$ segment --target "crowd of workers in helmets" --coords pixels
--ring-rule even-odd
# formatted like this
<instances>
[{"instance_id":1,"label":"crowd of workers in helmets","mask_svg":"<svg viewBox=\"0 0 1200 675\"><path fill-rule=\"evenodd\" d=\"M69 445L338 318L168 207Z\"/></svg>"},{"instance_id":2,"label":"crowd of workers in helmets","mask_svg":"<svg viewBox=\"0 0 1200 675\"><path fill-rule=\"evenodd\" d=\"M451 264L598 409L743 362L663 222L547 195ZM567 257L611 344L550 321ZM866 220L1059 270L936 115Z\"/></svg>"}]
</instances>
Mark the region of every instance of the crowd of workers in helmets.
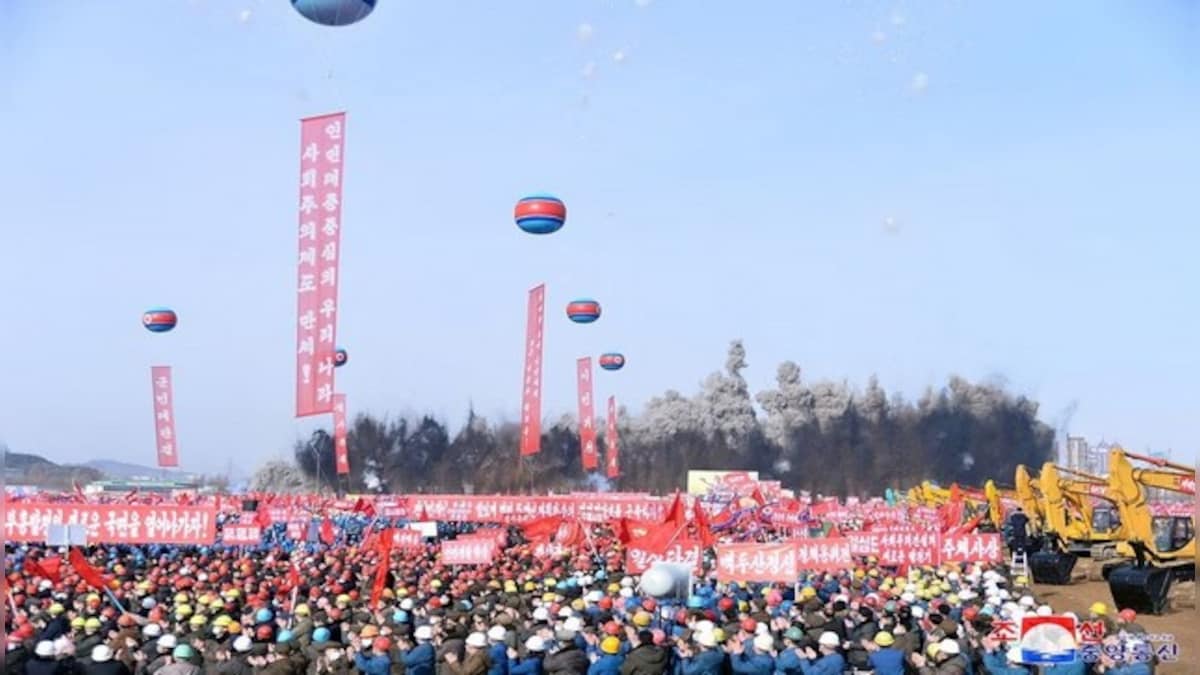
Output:
<instances>
[{"instance_id":1,"label":"crowd of workers in helmets","mask_svg":"<svg viewBox=\"0 0 1200 675\"><path fill-rule=\"evenodd\" d=\"M1097 602L1086 619L1102 621L1107 646L1097 660L1036 669L1021 663L1020 648L995 638L998 623L1055 613L1035 597L1025 578L1008 576L1006 568L975 564L896 570L865 559L855 569L803 575L795 584L722 584L703 573L687 597L654 599L641 592L636 577L625 574L620 544L600 528L587 552L543 558L526 542L504 548L489 566L447 567L439 564L436 544L393 552L375 605L378 553L371 545L343 541L331 546L307 544L291 548L102 547L91 550L88 560L111 576L113 588L99 592L69 571L56 581L27 573L22 563L48 554L43 546L6 546L6 571L15 610L6 617L6 673L10 675L633 675L839 675L846 673L946 675L1018 675L1038 672L1057 675L1150 675L1154 662L1120 655L1147 653L1144 633L1131 610L1116 612Z\"/></svg>"}]
</instances>

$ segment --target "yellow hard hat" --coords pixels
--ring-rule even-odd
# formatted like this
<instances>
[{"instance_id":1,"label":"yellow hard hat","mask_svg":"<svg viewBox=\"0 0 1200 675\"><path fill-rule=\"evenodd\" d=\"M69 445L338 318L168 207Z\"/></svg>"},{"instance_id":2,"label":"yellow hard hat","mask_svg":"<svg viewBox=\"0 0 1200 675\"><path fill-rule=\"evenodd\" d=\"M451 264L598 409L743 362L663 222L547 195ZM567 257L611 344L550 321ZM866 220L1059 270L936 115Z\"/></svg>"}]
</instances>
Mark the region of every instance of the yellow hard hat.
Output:
<instances>
[{"instance_id":1,"label":"yellow hard hat","mask_svg":"<svg viewBox=\"0 0 1200 675\"><path fill-rule=\"evenodd\" d=\"M241 624L236 621L231 621L228 626L228 631L232 634L238 634L241 632L242 628Z\"/></svg>"},{"instance_id":2,"label":"yellow hard hat","mask_svg":"<svg viewBox=\"0 0 1200 675\"><path fill-rule=\"evenodd\" d=\"M536 588L536 584L531 581L526 581L523 588L525 592L533 592Z\"/></svg>"},{"instance_id":3,"label":"yellow hard hat","mask_svg":"<svg viewBox=\"0 0 1200 675\"><path fill-rule=\"evenodd\" d=\"M187 603L189 600L189 596L185 593L179 593L174 596L174 602L181 605Z\"/></svg>"},{"instance_id":4,"label":"yellow hard hat","mask_svg":"<svg viewBox=\"0 0 1200 675\"><path fill-rule=\"evenodd\" d=\"M646 627L650 625L652 618L650 614L644 611L640 611L634 614L633 621L634 625L638 627Z\"/></svg>"},{"instance_id":5,"label":"yellow hard hat","mask_svg":"<svg viewBox=\"0 0 1200 675\"><path fill-rule=\"evenodd\" d=\"M881 631L875 634L874 641L876 645L883 647L888 647L894 644L895 642L894 636L888 631Z\"/></svg>"},{"instance_id":6,"label":"yellow hard hat","mask_svg":"<svg viewBox=\"0 0 1200 675\"><path fill-rule=\"evenodd\" d=\"M620 649L620 640L614 636L610 636L603 639L601 643L601 649L605 654L614 655L618 653Z\"/></svg>"},{"instance_id":7,"label":"yellow hard hat","mask_svg":"<svg viewBox=\"0 0 1200 675\"><path fill-rule=\"evenodd\" d=\"M149 591L151 587L150 582L144 580L137 583L135 588L140 591Z\"/></svg>"},{"instance_id":8,"label":"yellow hard hat","mask_svg":"<svg viewBox=\"0 0 1200 675\"><path fill-rule=\"evenodd\" d=\"M1102 602L1095 602L1090 606L1089 611L1093 614L1100 616L1106 615L1108 611L1106 604Z\"/></svg>"},{"instance_id":9,"label":"yellow hard hat","mask_svg":"<svg viewBox=\"0 0 1200 675\"><path fill-rule=\"evenodd\" d=\"M442 583L440 579L435 579L430 582L430 587L433 589L439 589L442 587Z\"/></svg>"},{"instance_id":10,"label":"yellow hard hat","mask_svg":"<svg viewBox=\"0 0 1200 675\"><path fill-rule=\"evenodd\" d=\"M203 615L197 614L190 617L189 623L194 626L201 626L206 623L206 619Z\"/></svg>"},{"instance_id":11,"label":"yellow hard hat","mask_svg":"<svg viewBox=\"0 0 1200 675\"><path fill-rule=\"evenodd\" d=\"M545 603L551 603L555 602L556 598L556 594L552 592L545 592L542 597L542 601Z\"/></svg>"},{"instance_id":12,"label":"yellow hard hat","mask_svg":"<svg viewBox=\"0 0 1200 675\"><path fill-rule=\"evenodd\" d=\"M518 593L518 589L516 583L510 580L509 580L504 583L504 592L508 594L514 594Z\"/></svg>"},{"instance_id":13,"label":"yellow hard hat","mask_svg":"<svg viewBox=\"0 0 1200 675\"><path fill-rule=\"evenodd\" d=\"M213 600L209 605L210 609L216 610L223 609L225 606L224 601L218 597Z\"/></svg>"},{"instance_id":14,"label":"yellow hard hat","mask_svg":"<svg viewBox=\"0 0 1200 675\"><path fill-rule=\"evenodd\" d=\"M718 627L713 629L712 633L714 638L714 643L719 644L724 643L726 639L726 635L725 631L721 628Z\"/></svg>"},{"instance_id":15,"label":"yellow hard hat","mask_svg":"<svg viewBox=\"0 0 1200 675\"><path fill-rule=\"evenodd\" d=\"M816 591L814 587L810 586L805 586L801 592L801 597L807 599L812 598L816 596Z\"/></svg>"},{"instance_id":16,"label":"yellow hard hat","mask_svg":"<svg viewBox=\"0 0 1200 675\"><path fill-rule=\"evenodd\" d=\"M868 576L875 578L879 578L879 570L875 568L872 568L867 572Z\"/></svg>"},{"instance_id":17,"label":"yellow hard hat","mask_svg":"<svg viewBox=\"0 0 1200 675\"><path fill-rule=\"evenodd\" d=\"M86 596L85 602L90 603L95 603L100 602L101 599L99 595L95 593L91 593Z\"/></svg>"},{"instance_id":18,"label":"yellow hard hat","mask_svg":"<svg viewBox=\"0 0 1200 675\"><path fill-rule=\"evenodd\" d=\"M203 607L208 606L211 601L211 597L207 594L202 594L196 598L196 604Z\"/></svg>"},{"instance_id":19,"label":"yellow hard hat","mask_svg":"<svg viewBox=\"0 0 1200 675\"><path fill-rule=\"evenodd\" d=\"M619 592L620 588L619 584L615 583L610 583L607 588L607 592L610 594L614 594Z\"/></svg>"},{"instance_id":20,"label":"yellow hard hat","mask_svg":"<svg viewBox=\"0 0 1200 675\"><path fill-rule=\"evenodd\" d=\"M178 605L175 609L175 615L182 617L190 616L193 612L193 608L189 605L184 604Z\"/></svg>"},{"instance_id":21,"label":"yellow hard hat","mask_svg":"<svg viewBox=\"0 0 1200 675\"><path fill-rule=\"evenodd\" d=\"M311 612L307 604L302 603L296 606L294 613L298 616L309 616Z\"/></svg>"},{"instance_id":22,"label":"yellow hard hat","mask_svg":"<svg viewBox=\"0 0 1200 675\"><path fill-rule=\"evenodd\" d=\"M396 597L403 598L408 597L408 592L407 588L401 587L396 593Z\"/></svg>"},{"instance_id":23,"label":"yellow hard hat","mask_svg":"<svg viewBox=\"0 0 1200 675\"><path fill-rule=\"evenodd\" d=\"M85 621L83 617L76 617L70 621L70 626L73 628L83 628L85 624Z\"/></svg>"},{"instance_id":24,"label":"yellow hard hat","mask_svg":"<svg viewBox=\"0 0 1200 675\"><path fill-rule=\"evenodd\" d=\"M926 653L929 658L932 658L936 656L938 652L938 642L931 642L927 646Z\"/></svg>"},{"instance_id":25,"label":"yellow hard hat","mask_svg":"<svg viewBox=\"0 0 1200 675\"><path fill-rule=\"evenodd\" d=\"M62 604L58 603L54 603L49 607L48 611L51 616L58 616L64 612L64 608Z\"/></svg>"},{"instance_id":26,"label":"yellow hard hat","mask_svg":"<svg viewBox=\"0 0 1200 675\"><path fill-rule=\"evenodd\" d=\"M89 617L84 623L84 628L91 630L98 630L102 625L101 621L95 617Z\"/></svg>"},{"instance_id":27,"label":"yellow hard hat","mask_svg":"<svg viewBox=\"0 0 1200 675\"><path fill-rule=\"evenodd\" d=\"M226 597L231 600L239 598L241 594L238 589L231 589L225 592Z\"/></svg>"},{"instance_id":28,"label":"yellow hard hat","mask_svg":"<svg viewBox=\"0 0 1200 675\"><path fill-rule=\"evenodd\" d=\"M217 627L228 628L233 622L231 617L227 615L220 615L213 620L213 625Z\"/></svg>"},{"instance_id":29,"label":"yellow hard hat","mask_svg":"<svg viewBox=\"0 0 1200 675\"><path fill-rule=\"evenodd\" d=\"M942 581L939 586L941 590L945 592L951 590L951 584L947 581Z\"/></svg>"},{"instance_id":30,"label":"yellow hard hat","mask_svg":"<svg viewBox=\"0 0 1200 675\"><path fill-rule=\"evenodd\" d=\"M855 578L860 579L864 578L865 577L865 573L863 569L860 568L855 570L854 574Z\"/></svg>"},{"instance_id":31,"label":"yellow hard hat","mask_svg":"<svg viewBox=\"0 0 1200 675\"><path fill-rule=\"evenodd\" d=\"M554 588L557 584L556 578L551 577L544 579L543 585L547 588Z\"/></svg>"},{"instance_id":32,"label":"yellow hard hat","mask_svg":"<svg viewBox=\"0 0 1200 675\"><path fill-rule=\"evenodd\" d=\"M956 607L960 604L960 600L957 594L952 594L948 596L947 600L950 605Z\"/></svg>"},{"instance_id":33,"label":"yellow hard hat","mask_svg":"<svg viewBox=\"0 0 1200 675\"><path fill-rule=\"evenodd\" d=\"M586 608L586 602L581 598L577 598L571 602L571 607L576 611L584 611Z\"/></svg>"},{"instance_id":34,"label":"yellow hard hat","mask_svg":"<svg viewBox=\"0 0 1200 675\"><path fill-rule=\"evenodd\" d=\"M343 594L336 596L335 604L342 605L348 605L351 600L350 596L347 594Z\"/></svg>"}]
</instances>

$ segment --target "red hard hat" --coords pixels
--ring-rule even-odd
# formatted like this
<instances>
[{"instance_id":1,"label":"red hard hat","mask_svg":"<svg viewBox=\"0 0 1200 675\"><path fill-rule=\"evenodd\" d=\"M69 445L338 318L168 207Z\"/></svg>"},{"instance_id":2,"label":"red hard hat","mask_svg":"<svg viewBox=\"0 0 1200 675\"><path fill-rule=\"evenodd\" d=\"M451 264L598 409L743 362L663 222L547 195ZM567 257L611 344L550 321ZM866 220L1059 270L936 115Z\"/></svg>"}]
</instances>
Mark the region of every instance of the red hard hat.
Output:
<instances>
[{"instance_id":1,"label":"red hard hat","mask_svg":"<svg viewBox=\"0 0 1200 675\"><path fill-rule=\"evenodd\" d=\"M375 652L387 652L391 646L390 641L385 637L378 637L373 641L372 646Z\"/></svg>"},{"instance_id":2,"label":"red hard hat","mask_svg":"<svg viewBox=\"0 0 1200 675\"><path fill-rule=\"evenodd\" d=\"M616 636L620 635L621 631L621 625L614 621L608 621L604 626L604 632L608 635Z\"/></svg>"},{"instance_id":3,"label":"red hard hat","mask_svg":"<svg viewBox=\"0 0 1200 675\"><path fill-rule=\"evenodd\" d=\"M1120 611L1118 615L1120 619L1124 622L1129 623L1135 621L1137 615L1134 609L1127 608Z\"/></svg>"},{"instance_id":4,"label":"red hard hat","mask_svg":"<svg viewBox=\"0 0 1200 675\"><path fill-rule=\"evenodd\" d=\"M258 626L255 632L257 640L270 640L273 633L271 626L267 623L262 625Z\"/></svg>"},{"instance_id":5,"label":"red hard hat","mask_svg":"<svg viewBox=\"0 0 1200 675\"><path fill-rule=\"evenodd\" d=\"M722 597L718 602L718 607L722 612L726 612L730 610L734 607L734 599L727 597Z\"/></svg>"},{"instance_id":6,"label":"red hard hat","mask_svg":"<svg viewBox=\"0 0 1200 675\"><path fill-rule=\"evenodd\" d=\"M741 623L741 629L746 632L751 634L756 633L757 623L754 619L750 618L745 618Z\"/></svg>"},{"instance_id":7,"label":"red hard hat","mask_svg":"<svg viewBox=\"0 0 1200 675\"><path fill-rule=\"evenodd\" d=\"M970 621L974 620L978 615L978 609L974 606L968 606L963 610L962 615L965 620Z\"/></svg>"},{"instance_id":8,"label":"red hard hat","mask_svg":"<svg viewBox=\"0 0 1200 675\"><path fill-rule=\"evenodd\" d=\"M607 597L602 597L597 603L598 607L602 610L609 610L613 607L613 602L611 598Z\"/></svg>"},{"instance_id":9,"label":"red hard hat","mask_svg":"<svg viewBox=\"0 0 1200 675\"><path fill-rule=\"evenodd\" d=\"M645 598L642 603L642 607L649 612L654 612L657 607L657 601L653 598Z\"/></svg>"}]
</instances>

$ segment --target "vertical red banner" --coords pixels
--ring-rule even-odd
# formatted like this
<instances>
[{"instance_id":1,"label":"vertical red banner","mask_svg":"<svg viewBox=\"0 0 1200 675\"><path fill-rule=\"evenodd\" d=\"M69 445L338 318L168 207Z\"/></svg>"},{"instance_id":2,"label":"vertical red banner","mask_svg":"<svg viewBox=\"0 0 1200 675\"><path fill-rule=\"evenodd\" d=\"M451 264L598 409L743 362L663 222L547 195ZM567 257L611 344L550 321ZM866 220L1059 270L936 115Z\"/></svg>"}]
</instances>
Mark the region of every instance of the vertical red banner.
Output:
<instances>
[{"instance_id":1,"label":"vertical red banner","mask_svg":"<svg viewBox=\"0 0 1200 675\"><path fill-rule=\"evenodd\" d=\"M164 468L178 468L178 450L173 409L173 387L170 366L152 366L152 387L154 406L155 430L158 466Z\"/></svg>"},{"instance_id":2,"label":"vertical red banner","mask_svg":"<svg viewBox=\"0 0 1200 675\"><path fill-rule=\"evenodd\" d=\"M582 457L582 465L585 470L595 470L598 466L598 454L596 444L596 436L593 395L592 362L590 357L577 359L578 408L579 424L579 433Z\"/></svg>"},{"instance_id":3,"label":"vertical red banner","mask_svg":"<svg viewBox=\"0 0 1200 675\"><path fill-rule=\"evenodd\" d=\"M606 439L606 477L615 478L620 475L618 452L619 452L619 441L617 427L617 412L615 396L609 396L607 404Z\"/></svg>"},{"instance_id":4,"label":"vertical red banner","mask_svg":"<svg viewBox=\"0 0 1200 675\"><path fill-rule=\"evenodd\" d=\"M530 290L528 302L523 393L520 454L524 456L535 454L540 451L540 434L541 428L540 399L542 379L543 327L545 287L543 283Z\"/></svg>"},{"instance_id":5,"label":"vertical red banner","mask_svg":"<svg viewBox=\"0 0 1200 675\"><path fill-rule=\"evenodd\" d=\"M336 471L337 475L346 475L350 473L349 455L347 441L346 404L346 394L335 394L333 406L334 426L334 444Z\"/></svg>"},{"instance_id":6,"label":"vertical red banner","mask_svg":"<svg viewBox=\"0 0 1200 675\"><path fill-rule=\"evenodd\" d=\"M301 119L301 145L299 231L296 416L300 417L332 412L333 407L339 251L341 226L344 131L345 113Z\"/></svg>"}]
</instances>

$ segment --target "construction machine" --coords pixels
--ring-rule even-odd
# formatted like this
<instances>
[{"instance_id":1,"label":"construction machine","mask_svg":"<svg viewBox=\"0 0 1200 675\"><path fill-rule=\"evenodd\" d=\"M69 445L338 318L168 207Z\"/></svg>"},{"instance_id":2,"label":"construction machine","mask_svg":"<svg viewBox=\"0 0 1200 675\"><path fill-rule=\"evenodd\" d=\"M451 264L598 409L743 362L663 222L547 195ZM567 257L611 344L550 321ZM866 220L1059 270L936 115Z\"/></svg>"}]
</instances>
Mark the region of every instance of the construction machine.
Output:
<instances>
[{"instance_id":1,"label":"construction machine","mask_svg":"<svg viewBox=\"0 0 1200 675\"><path fill-rule=\"evenodd\" d=\"M1042 524L1044 520L1044 516L1040 494L1040 488L1037 479L1031 477L1025 465L1021 464L1016 466L1015 477L1015 486L1016 498L1029 522L1030 531L1039 534L1042 530Z\"/></svg>"},{"instance_id":2,"label":"construction machine","mask_svg":"<svg viewBox=\"0 0 1200 675\"><path fill-rule=\"evenodd\" d=\"M1043 466L1037 482L1042 494L1042 522L1048 545L1041 551L1030 556L1030 567L1036 582L1052 584L1066 584L1070 582L1072 571L1079 556L1088 556L1098 559L1105 559L1115 554L1117 541L1123 536L1119 523L1111 516L1113 508L1096 509L1091 501L1095 498L1103 498L1108 485L1104 479L1047 462Z\"/></svg>"},{"instance_id":3,"label":"construction machine","mask_svg":"<svg viewBox=\"0 0 1200 675\"><path fill-rule=\"evenodd\" d=\"M1194 580L1196 548L1194 516L1166 515L1155 516L1148 505L1146 490L1153 488L1195 496L1196 472L1194 468L1160 459L1128 453L1118 446L1108 451L1109 495L1117 504L1125 535L1118 547L1118 553L1133 558L1104 567L1115 605L1120 609L1129 608L1141 613L1160 614L1167 608L1169 590L1173 582ZM1150 466L1135 466L1131 460Z\"/></svg>"}]
</instances>

